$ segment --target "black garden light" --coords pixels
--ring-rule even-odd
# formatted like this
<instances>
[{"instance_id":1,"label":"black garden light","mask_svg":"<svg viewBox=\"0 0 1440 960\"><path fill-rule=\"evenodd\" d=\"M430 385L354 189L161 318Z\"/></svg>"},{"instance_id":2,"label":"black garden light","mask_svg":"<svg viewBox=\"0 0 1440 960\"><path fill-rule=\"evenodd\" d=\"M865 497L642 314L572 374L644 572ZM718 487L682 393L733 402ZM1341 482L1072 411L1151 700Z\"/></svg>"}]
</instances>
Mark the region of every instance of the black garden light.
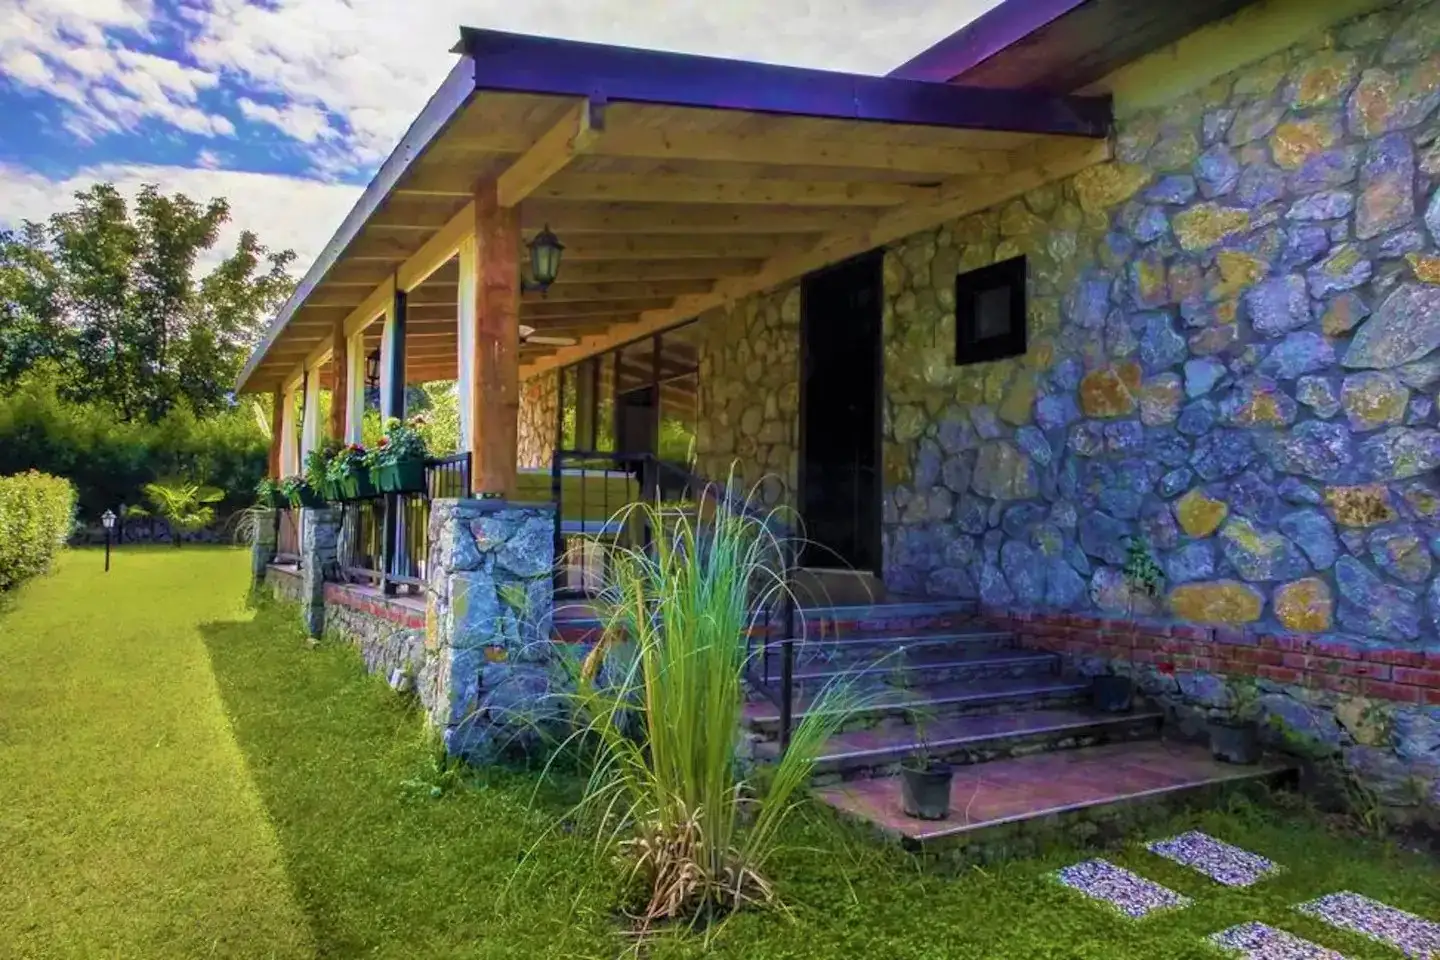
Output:
<instances>
[{"instance_id":1,"label":"black garden light","mask_svg":"<svg viewBox=\"0 0 1440 960\"><path fill-rule=\"evenodd\" d=\"M110 556L112 533L114 529L117 518L115 513L108 509L101 516L102 525L105 531L105 571L108 572L110 568Z\"/></svg>"}]
</instances>

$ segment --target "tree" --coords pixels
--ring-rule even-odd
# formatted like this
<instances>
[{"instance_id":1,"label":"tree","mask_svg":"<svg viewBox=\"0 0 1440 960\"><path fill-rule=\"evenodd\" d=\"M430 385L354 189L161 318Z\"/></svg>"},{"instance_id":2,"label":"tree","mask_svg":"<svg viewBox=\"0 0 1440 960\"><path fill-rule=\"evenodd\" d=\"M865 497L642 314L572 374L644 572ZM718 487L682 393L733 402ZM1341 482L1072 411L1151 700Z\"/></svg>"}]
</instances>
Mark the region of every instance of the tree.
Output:
<instances>
[{"instance_id":1,"label":"tree","mask_svg":"<svg viewBox=\"0 0 1440 960\"><path fill-rule=\"evenodd\" d=\"M183 401L200 417L229 404L230 386L265 322L294 290L288 268L294 259L293 251L271 252L250 231L242 234L234 250L197 282L194 275L202 256L213 250L230 212L226 199L212 199L203 207L183 194L163 195L154 184L143 187L131 208L112 184L98 184L75 195L76 206L41 223L27 222L19 233L0 236L0 383L14 383L20 374L45 358L55 360L64 374L61 389L66 399L109 402L125 417L157 421Z\"/></svg>"}]
</instances>

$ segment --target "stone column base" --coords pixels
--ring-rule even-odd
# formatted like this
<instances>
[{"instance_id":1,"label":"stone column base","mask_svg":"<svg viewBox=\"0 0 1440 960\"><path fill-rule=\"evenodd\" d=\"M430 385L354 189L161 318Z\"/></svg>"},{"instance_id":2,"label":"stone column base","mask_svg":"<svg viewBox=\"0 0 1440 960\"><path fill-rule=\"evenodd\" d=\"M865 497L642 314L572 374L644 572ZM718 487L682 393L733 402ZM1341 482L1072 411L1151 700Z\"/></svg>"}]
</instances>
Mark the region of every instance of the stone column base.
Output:
<instances>
[{"instance_id":1,"label":"stone column base","mask_svg":"<svg viewBox=\"0 0 1440 960\"><path fill-rule=\"evenodd\" d=\"M324 589L326 571L334 570L338 561L337 545L341 514L339 509L328 508L304 508L301 512L301 612L303 621L310 636L319 637L323 633L325 624Z\"/></svg>"}]
</instances>

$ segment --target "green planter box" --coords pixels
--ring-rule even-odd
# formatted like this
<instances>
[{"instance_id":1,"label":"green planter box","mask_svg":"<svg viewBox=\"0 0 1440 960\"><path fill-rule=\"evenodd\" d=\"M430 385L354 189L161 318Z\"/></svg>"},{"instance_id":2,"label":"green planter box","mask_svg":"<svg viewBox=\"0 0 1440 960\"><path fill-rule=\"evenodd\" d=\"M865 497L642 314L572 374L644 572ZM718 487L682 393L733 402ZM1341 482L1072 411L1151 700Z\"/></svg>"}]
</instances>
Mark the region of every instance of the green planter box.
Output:
<instances>
[{"instance_id":1,"label":"green planter box","mask_svg":"<svg viewBox=\"0 0 1440 960\"><path fill-rule=\"evenodd\" d=\"M372 498L378 495L379 491L375 485L369 471L358 473L354 473L336 483L340 500L351 501Z\"/></svg>"},{"instance_id":2,"label":"green planter box","mask_svg":"<svg viewBox=\"0 0 1440 960\"><path fill-rule=\"evenodd\" d=\"M372 469L371 478L379 490L388 493L419 493L425 491L424 461L418 460L400 462Z\"/></svg>"},{"instance_id":3,"label":"green planter box","mask_svg":"<svg viewBox=\"0 0 1440 960\"><path fill-rule=\"evenodd\" d=\"M320 493L307 486L300 489L296 497L292 500L288 501L288 505L294 508L322 508L326 506L326 498Z\"/></svg>"},{"instance_id":4,"label":"green planter box","mask_svg":"<svg viewBox=\"0 0 1440 960\"><path fill-rule=\"evenodd\" d=\"M271 492L267 498L261 499L257 498L257 506L266 507L272 509L279 509L287 507L291 505L288 499L277 490Z\"/></svg>"}]
</instances>

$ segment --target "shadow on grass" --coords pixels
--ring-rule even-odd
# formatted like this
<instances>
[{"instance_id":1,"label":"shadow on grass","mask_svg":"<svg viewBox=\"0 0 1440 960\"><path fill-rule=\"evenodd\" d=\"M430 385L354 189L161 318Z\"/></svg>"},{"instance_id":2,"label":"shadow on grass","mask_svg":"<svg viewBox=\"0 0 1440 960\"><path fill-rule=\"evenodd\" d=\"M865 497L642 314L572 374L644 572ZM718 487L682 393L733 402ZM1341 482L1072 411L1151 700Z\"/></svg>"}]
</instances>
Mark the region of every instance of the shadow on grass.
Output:
<instances>
[{"instance_id":1,"label":"shadow on grass","mask_svg":"<svg viewBox=\"0 0 1440 960\"><path fill-rule=\"evenodd\" d=\"M565 806L551 791L536 792L536 776L507 771L467 772L458 778L437 761L436 747L416 707L365 672L354 650L335 642L310 646L287 607L261 601L251 621L209 623L200 627L226 711L284 851L287 869L322 956L614 956L617 936L610 918L616 879L578 838L546 834ZM542 836L534 857L523 857Z\"/></svg>"}]
</instances>

